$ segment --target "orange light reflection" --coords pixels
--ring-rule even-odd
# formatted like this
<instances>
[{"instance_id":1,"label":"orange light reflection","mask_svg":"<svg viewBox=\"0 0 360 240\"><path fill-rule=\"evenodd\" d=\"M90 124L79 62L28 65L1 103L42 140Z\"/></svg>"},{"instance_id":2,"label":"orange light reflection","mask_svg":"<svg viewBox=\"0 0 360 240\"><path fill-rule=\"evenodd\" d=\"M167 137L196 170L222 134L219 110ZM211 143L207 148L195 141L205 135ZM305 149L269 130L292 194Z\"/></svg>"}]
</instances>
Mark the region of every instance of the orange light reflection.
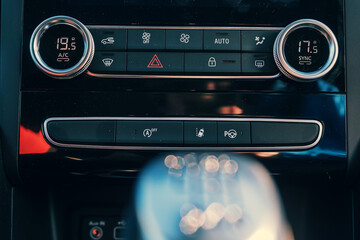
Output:
<instances>
[{"instance_id":1,"label":"orange light reflection","mask_svg":"<svg viewBox=\"0 0 360 240\"><path fill-rule=\"evenodd\" d=\"M19 154L39 154L48 152L51 148L51 147L46 141L43 136L41 132L41 130L37 133L25 128L26 127L20 126L20 137Z\"/></svg>"},{"instance_id":2,"label":"orange light reflection","mask_svg":"<svg viewBox=\"0 0 360 240\"><path fill-rule=\"evenodd\" d=\"M241 115L243 112L243 110L237 106L235 105L231 106L224 106L219 109L221 110L219 110L221 114L228 115Z\"/></svg>"}]
</instances>

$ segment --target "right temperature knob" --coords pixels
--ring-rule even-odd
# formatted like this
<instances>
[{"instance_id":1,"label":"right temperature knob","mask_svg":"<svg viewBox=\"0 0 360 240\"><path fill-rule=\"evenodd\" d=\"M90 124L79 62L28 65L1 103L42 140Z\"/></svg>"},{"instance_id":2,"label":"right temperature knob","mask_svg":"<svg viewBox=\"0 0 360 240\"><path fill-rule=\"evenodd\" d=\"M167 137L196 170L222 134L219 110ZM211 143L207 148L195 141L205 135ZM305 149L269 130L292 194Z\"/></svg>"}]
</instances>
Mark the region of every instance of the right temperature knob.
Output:
<instances>
[{"instance_id":1,"label":"right temperature knob","mask_svg":"<svg viewBox=\"0 0 360 240\"><path fill-rule=\"evenodd\" d=\"M322 77L328 73L334 66L337 60L339 50L338 43L334 34L326 25L318 21L310 19L303 19L292 23L283 29L279 34L274 45L274 56L276 64L284 75L291 79L298 81L311 81Z\"/></svg>"}]
</instances>

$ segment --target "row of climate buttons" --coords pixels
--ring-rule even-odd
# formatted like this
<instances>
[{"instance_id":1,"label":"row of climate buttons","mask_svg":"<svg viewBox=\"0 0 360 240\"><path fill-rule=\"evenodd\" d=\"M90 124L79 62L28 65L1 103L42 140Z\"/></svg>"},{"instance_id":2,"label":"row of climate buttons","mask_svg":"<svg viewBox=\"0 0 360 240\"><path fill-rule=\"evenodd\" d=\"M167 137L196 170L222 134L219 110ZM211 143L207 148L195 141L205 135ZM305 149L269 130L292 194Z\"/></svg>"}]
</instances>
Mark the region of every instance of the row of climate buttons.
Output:
<instances>
[{"instance_id":1,"label":"row of climate buttons","mask_svg":"<svg viewBox=\"0 0 360 240\"><path fill-rule=\"evenodd\" d=\"M96 51L122 51L127 49L132 50L186 50L225 51L272 52L274 43L279 31L269 30L207 30L185 29L123 29L108 27L99 28L90 26L89 28L94 39Z\"/></svg>"},{"instance_id":2,"label":"row of climate buttons","mask_svg":"<svg viewBox=\"0 0 360 240\"><path fill-rule=\"evenodd\" d=\"M133 146L226 146L234 147L239 146L305 146L313 143L318 140L321 132L321 125L314 122L294 122L250 121L184 121L178 120L168 121L148 120L150 121L132 120L123 120L119 121L113 120L52 120L45 123L45 135L52 144L66 144L92 145L110 145Z\"/></svg>"},{"instance_id":3,"label":"row of climate buttons","mask_svg":"<svg viewBox=\"0 0 360 240\"><path fill-rule=\"evenodd\" d=\"M90 72L96 73L137 72L176 72L180 73L184 72L189 73L241 73L274 74L278 73L279 71L275 64L274 59L271 53L198 53L162 52L97 52L89 68Z\"/></svg>"}]
</instances>

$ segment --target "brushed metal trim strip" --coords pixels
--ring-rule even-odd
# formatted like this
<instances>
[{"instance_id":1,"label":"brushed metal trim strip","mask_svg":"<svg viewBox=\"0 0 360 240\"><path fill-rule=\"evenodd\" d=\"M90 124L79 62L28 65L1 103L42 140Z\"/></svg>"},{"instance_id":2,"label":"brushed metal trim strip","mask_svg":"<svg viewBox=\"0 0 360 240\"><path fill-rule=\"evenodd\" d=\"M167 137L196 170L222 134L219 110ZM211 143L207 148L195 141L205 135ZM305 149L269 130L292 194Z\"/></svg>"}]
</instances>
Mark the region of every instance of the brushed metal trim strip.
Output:
<instances>
[{"instance_id":1,"label":"brushed metal trim strip","mask_svg":"<svg viewBox=\"0 0 360 240\"><path fill-rule=\"evenodd\" d=\"M134 26L128 25L130 26L122 25L87 25L86 27L89 29L151 29L172 30L180 30L184 29L191 30L250 30L275 31L280 31L284 28L282 27L227 27L205 26Z\"/></svg>"},{"instance_id":2,"label":"brushed metal trim strip","mask_svg":"<svg viewBox=\"0 0 360 240\"><path fill-rule=\"evenodd\" d=\"M315 147L321 140L323 133L323 126L321 122L317 120L287 119L263 118L213 118L203 117L205 118L197 117L126 117L53 117L45 120L43 126L43 133L47 141L51 144L58 147L73 148L99 149L126 150L205 150L216 151L223 150L230 151L228 150L239 151L280 151L287 150L291 151L300 150L306 150ZM221 146L217 147L173 147L151 146L120 146L98 145L74 144L65 144L54 141L49 135L47 127L48 123L52 121L77 121L75 120L100 121L151 121L220 121L249 122L275 122L298 123L311 123L319 125L319 135L313 143L307 145L262 147L235 147L237 146L225 147Z\"/></svg>"},{"instance_id":3,"label":"brushed metal trim strip","mask_svg":"<svg viewBox=\"0 0 360 240\"><path fill-rule=\"evenodd\" d=\"M93 77L102 78L141 78L139 79L155 78L168 79L166 78L175 79L227 79L273 79L278 77L282 74L279 73L274 75L264 76L216 76L212 75L210 76L200 75L201 76L194 75L145 75L133 74L135 75L127 74L103 74L93 73L87 70L86 74Z\"/></svg>"}]
</instances>

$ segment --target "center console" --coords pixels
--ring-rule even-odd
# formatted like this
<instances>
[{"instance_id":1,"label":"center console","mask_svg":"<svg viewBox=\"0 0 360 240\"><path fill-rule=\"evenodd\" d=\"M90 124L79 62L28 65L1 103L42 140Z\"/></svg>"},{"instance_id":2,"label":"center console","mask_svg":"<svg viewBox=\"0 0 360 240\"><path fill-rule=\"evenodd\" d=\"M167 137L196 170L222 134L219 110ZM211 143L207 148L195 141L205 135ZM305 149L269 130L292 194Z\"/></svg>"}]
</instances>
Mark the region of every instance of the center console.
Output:
<instances>
[{"instance_id":1,"label":"center console","mask_svg":"<svg viewBox=\"0 0 360 240\"><path fill-rule=\"evenodd\" d=\"M205 156L247 158L255 159L265 165L278 185L296 239L352 239L352 192L341 184L348 165L347 120L348 90L345 47L344 2L335 0L191 0L57 0L7 1L22 10L2 30L2 76L8 76L5 82L15 93L12 101L4 101L3 117L9 124L2 130L12 142L4 141L3 146L6 172L13 183L23 183L12 188L14 240L25 239L34 235L38 239L127 239L138 239L127 234L138 233L135 217L133 193L138 176L153 159L159 160L162 169L171 160L184 160L195 156L200 161ZM19 51L13 51L12 44L4 44L13 41ZM25 225L23 219L32 219ZM38 231L38 225L44 226Z\"/></svg>"},{"instance_id":2,"label":"center console","mask_svg":"<svg viewBox=\"0 0 360 240\"><path fill-rule=\"evenodd\" d=\"M105 172L137 170L151 157L171 151L216 151L243 152L266 161L261 152L268 151L275 152L277 163L297 161L305 166L311 162L314 169L324 170L323 163L329 168L341 169L346 166L344 41L341 6L338 2L298 0L280 1L193 1L189 2L161 1L150 4L146 1L82 1L51 1L46 4L38 0L33 3L25 1L21 95L21 108L19 162L20 175L24 180L47 176L71 176L74 172L98 175ZM271 165L282 171L282 164ZM44 166L51 167L50 171L42 171ZM105 167L98 173L98 165Z\"/></svg>"}]
</instances>

